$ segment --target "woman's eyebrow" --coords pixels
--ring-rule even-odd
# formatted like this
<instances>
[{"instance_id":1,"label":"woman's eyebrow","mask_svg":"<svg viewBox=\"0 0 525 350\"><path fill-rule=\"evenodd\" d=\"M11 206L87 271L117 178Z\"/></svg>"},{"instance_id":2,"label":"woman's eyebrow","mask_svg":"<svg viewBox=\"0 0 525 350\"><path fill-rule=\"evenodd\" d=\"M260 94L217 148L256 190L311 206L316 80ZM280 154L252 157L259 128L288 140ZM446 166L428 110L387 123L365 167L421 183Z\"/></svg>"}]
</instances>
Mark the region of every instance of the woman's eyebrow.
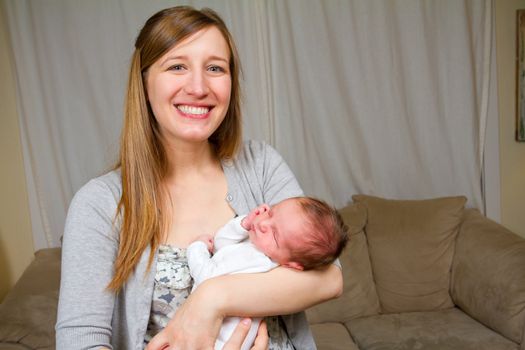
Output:
<instances>
[{"instance_id":1,"label":"woman's eyebrow","mask_svg":"<svg viewBox=\"0 0 525 350\"><path fill-rule=\"evenodd\" d=\"M188 56L184 55L174 55L166 57L162 62L162 65L169 61L174 60L188 60ZM212 55L207 58L207 61L222 61L226 63L229 63L229 59L226 58L222 56Z\"/></svg>"},{"instance_id":2,"label":"woman's eyebrow","mask_svg":"<svg viewBox=\"0 0 525 350\"><path fill-rule=\"evenodd\" d=\"M173 56L169 56L164 59L161 63L161 65L163 65L172 60L176 60L180 59L182 60L187 59L187 57L183 55L175 55Z\"/></svg>"},{"instance_id":3,"label":"woman's eyebrow","mask_svg":"<svg viewBox=\"0 0 525 350\"><path fill-rule=\"evenodd\" d=\"M211 56L207 59L211 61L216 60L222 61L226 63L229 63L229 59L225 58L221 56L217 56L213 55L214 56Z\"/></svg>"}]
</instances>

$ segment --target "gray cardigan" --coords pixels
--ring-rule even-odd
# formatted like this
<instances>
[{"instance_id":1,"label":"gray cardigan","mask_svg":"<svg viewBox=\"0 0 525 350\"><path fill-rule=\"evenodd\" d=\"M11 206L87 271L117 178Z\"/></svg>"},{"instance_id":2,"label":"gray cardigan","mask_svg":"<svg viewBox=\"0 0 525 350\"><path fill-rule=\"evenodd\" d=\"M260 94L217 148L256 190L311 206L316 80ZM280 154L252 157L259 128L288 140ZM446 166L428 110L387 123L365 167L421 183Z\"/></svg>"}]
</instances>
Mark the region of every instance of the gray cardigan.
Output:
<instances>
[{"instance_id":1,"label":"gray cardigan","mask_svg":"<svg viewBox=\"0 0 525 350\"><path fill-rule=\"evenodd\" d=\"M121 196L121 179L119 171L113 171L87 183L76 194L71 203L66 221L62 252L62 272L56 331L56 345L58 350L97 349L102 346L112 349L143 349L145 334L151 307L156 259L151 269L147 271L148 249L144 252L136 269L118 295L105 290L113 275L113 266L119 246L118 221L113 225L116 209ZM236 159L222 162L228 185L227 200L237 215L247 214L249 210L263 203L274 204L286 198L303 195L301 188L289 168L278 153L270 146L261 142L247 141ZM282 317L296 349L316 349L315 344L311 335L305 315L301 313Z\"/></svg>"}]
</instances>

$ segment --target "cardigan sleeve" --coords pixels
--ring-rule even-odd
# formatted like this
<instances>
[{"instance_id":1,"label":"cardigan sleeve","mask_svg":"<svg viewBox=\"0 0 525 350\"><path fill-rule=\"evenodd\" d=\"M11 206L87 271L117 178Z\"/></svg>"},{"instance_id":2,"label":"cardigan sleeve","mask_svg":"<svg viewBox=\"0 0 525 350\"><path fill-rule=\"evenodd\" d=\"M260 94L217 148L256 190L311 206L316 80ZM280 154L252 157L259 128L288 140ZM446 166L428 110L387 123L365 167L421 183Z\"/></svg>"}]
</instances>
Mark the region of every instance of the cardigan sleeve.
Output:
<instances>
[{"instance_id":1,"label":"cardigan sleeve","mask_svg":"<svg viewBox=\"0 0 525 350\"><path fill-rule=\"evenodd\" d=\"M106 289L113 275L114 265L118 249L118 234L114 224L117 205L116 193L103 181L99 179L93 179L78 191L71 202L66 221L63 239L61 281L56 330L56 345L58 350L65 349L95 349L103 346L112 349L111 342L112 330L111 323L116 294Z\"/></svg>"}]
</instances>

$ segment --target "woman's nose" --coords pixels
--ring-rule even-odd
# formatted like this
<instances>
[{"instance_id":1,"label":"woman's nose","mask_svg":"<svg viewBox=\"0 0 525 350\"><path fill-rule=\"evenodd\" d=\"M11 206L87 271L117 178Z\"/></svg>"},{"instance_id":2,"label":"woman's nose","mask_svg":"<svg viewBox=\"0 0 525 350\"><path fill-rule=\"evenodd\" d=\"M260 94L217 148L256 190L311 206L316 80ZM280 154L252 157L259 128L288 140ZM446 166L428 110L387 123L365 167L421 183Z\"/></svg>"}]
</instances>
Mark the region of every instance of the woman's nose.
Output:
<instances>
[{"instance_id":1,"label":"woman's nose","mask_svg":"<svg viewBox=\"0 0 525 350\"><path fill-rule=\"evenodd\" d=\"M193 72L188 78L188 80L185 85L184 90L187 94L199 97L205 96L209 91L207 83L206 78L202 72Z\"/></svg>"}]
</instances>

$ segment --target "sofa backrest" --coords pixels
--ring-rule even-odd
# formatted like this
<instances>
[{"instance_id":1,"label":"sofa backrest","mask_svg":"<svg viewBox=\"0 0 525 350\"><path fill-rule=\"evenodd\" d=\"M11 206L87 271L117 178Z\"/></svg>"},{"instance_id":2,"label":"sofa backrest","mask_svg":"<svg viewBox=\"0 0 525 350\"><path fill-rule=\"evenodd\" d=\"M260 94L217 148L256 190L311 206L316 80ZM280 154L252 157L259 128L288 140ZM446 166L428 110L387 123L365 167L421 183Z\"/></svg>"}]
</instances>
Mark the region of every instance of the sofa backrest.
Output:
<instances>
[{"instance_id":1,"label":"sofa backrest","mask_svg":"<svg viewBox=\"0 0 525 350\"><path fill-rule=\"evenodd\" d=\"M521 343L524 349L525 325L525 239L513 233L502 226L488 219L474 209L465 210L464 217L457 240L452 270L451 294L454 301L457 305L472 317L517 343Z\"/></svg>"},{"instance_id":2,"label":"sofa backrest","mask_svg":"<svg viewBox=\"0 0 525 350\"><path fill-rule=\"evenodd\" d=\"M352 204L338 211L349 228L350 238L349 242L339 259L341 263L342 267L344 282L344 289L341 297L316 306L311 308L306 311L309 323L341 322L346 322L357 317L375 315L379 313L380 309L372 274L366 239L363 229L366 222L366 208L358 204Z\"/></svg>"},{"instance_id":3,"label":"sofa backrest","mask_svg":"<svg viewBox=\"0 0 525 350\"><path fill-rule=\"evenodd\" d=\"M425 200L390 200L364 195L355 195L353 201L364 205L367 210L367 221L365 229L372 269L382 313L391 313L438 310L452 307L453 303L449 293L450 281L450 271L454 250L455 240L461 221L466 198L461 196L440 198Z\"/></svg>"}]
</instances>

